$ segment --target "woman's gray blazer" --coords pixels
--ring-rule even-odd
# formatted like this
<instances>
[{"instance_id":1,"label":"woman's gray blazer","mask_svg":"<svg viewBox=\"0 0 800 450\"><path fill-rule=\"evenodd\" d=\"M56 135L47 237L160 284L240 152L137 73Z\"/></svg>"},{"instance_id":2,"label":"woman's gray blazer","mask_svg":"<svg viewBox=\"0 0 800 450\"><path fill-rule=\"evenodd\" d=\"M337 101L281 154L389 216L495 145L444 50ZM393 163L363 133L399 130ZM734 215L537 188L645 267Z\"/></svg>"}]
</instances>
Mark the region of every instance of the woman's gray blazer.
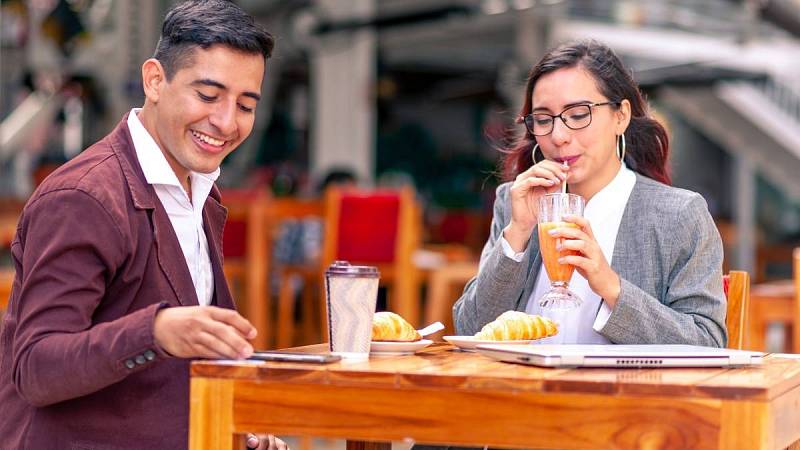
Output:
<instances>
[{"instance_id":1,"label":"woman's gray blazer","mask_svg":"<svg viewBox=\"0 0 800 450\"><path fill-rule=\"evenodd\" d=\"M705 201L699 194L665 185L637 174L636 183L624 211L614 250L611 267L621 278L620 296L607 322L600 332L612 342L620 344L687 344L724 347L727 341L725 322L726 304L722 283L722 243ZM512 309L524 311L534 286L541 263L536 228L533 232L521 263L506 257L498 240L510 220L511 209L508 202L509 182L498 187L490 236L482 251L479 274L467 284L453 311L457 332L462 335L472 335L503 312Z\"/></svg>"}]
</instances>

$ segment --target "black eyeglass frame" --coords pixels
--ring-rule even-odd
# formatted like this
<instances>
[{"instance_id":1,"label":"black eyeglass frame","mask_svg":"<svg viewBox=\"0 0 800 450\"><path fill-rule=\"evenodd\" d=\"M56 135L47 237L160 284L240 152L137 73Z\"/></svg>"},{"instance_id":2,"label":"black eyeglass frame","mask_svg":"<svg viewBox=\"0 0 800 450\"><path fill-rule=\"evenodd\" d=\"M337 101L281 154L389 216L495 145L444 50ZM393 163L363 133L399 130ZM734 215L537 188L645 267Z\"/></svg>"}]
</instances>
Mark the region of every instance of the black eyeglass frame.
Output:
<instances>
[{"instance_id":1,"label":"black eyeglass frame","mask_svg":"<svg viewBox=\"0 0 800 450\"><path fill-rule=\"evenodd\" d=\"M567 108L566 108L557 115L553 115L545 113L531 113L524 116L523 121L527 131L534 136L547 136L553 132L556 118L560 119L566 127L572 130L578 130L586 128L592 124L592 108L599 106L613 105L617 107L621 105L622 101L605 101L607 102L590 103L573 105ZM569 125L562 115L571 109L581 106L589 106L589 121L586 125L575 128ZM547 133L541 134L535 134L533 131L533 115L543 115L551 117L552 121L550 129Z\"/></svg>"}]
</instances>

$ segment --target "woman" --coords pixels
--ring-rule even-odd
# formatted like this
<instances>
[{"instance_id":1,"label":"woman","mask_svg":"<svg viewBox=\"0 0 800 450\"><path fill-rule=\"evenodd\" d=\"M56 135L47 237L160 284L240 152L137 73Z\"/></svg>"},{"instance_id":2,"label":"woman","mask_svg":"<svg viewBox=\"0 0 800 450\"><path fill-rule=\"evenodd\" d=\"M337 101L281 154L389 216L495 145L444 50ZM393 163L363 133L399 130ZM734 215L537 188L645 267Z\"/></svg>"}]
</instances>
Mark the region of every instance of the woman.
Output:
<instances>
[{"instance_id":1,"label":"woman","mask_svg":"<svg viewBox=\"0 0 800 450\"><path fill-rule=\"evenodd\" d=\"M549 280L543 268L536 231L538 199L543 195L559 191L566 180L569 192L583 196L587 203L584 216L566 219L578 226L558 228L553 235L562 238L563 247L580 253L561 260L577 268L569 288L584 300L581 308L561 314L559 334L540 343L687 344L724 347L728 338L725 326L726 303L722 285L722 242L701 195L669 186L668 137L663 127L648 115L648 107L632 77L611 49L596 41L568 43L552 50L530 71L524 105L517 122L525 125L525 134L504 160L510 181L498 187L491 234L482 252L479 275L468 283L453 311L458 334L472 335L504 311L515 309L534 314L553 314L540 308L537 301L549 288Z\"/></svg>"}]
</instances>

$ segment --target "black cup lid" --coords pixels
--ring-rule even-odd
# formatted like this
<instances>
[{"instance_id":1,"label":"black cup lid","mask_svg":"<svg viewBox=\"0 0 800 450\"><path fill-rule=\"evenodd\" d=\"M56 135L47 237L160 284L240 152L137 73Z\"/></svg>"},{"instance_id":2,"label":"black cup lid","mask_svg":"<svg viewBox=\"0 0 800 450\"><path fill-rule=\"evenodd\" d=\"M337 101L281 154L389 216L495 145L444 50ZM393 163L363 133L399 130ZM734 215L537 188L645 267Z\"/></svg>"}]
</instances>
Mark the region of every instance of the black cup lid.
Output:
<instances>
[{"instance_id":1,"label":"black cup lid","mask_svg":"<svg viewBox=\"0 0 800 450\"><path fill-rule=\"evenodd\" d=\"M326 271L326 275L365 278L379 278L380 275L377 267L371 266L355 266L346 261L335 261L330 265Z\"/></svg>"}]
</instances>

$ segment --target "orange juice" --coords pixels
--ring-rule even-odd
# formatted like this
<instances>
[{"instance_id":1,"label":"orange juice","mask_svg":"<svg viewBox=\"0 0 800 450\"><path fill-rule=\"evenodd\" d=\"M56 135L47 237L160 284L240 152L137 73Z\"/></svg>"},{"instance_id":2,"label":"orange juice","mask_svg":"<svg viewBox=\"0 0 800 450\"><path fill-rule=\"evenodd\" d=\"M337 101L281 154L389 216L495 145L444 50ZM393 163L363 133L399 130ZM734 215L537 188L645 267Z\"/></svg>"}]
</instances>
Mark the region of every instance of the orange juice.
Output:
<instances>
[{"instance_id":1,"label":"orange juice","mask_svg":"<svg viewBox=\"0 0 800 450\"><path fill-rule=\"evenodd\" d=\"M561 282L568 283L574 271L574 266L566 264L562 264L558 263L558 258L570 255L579 255L580 253L576 251L563 249L559 252L556 248L559 240L563 240L563 238L557 238L550 235L548 231L556 228L569 227L577 228L577 224L566 222L544 222L538 224L538 229L540 250L546 270L551 282Z\"/></svg>"}]
</instances>

